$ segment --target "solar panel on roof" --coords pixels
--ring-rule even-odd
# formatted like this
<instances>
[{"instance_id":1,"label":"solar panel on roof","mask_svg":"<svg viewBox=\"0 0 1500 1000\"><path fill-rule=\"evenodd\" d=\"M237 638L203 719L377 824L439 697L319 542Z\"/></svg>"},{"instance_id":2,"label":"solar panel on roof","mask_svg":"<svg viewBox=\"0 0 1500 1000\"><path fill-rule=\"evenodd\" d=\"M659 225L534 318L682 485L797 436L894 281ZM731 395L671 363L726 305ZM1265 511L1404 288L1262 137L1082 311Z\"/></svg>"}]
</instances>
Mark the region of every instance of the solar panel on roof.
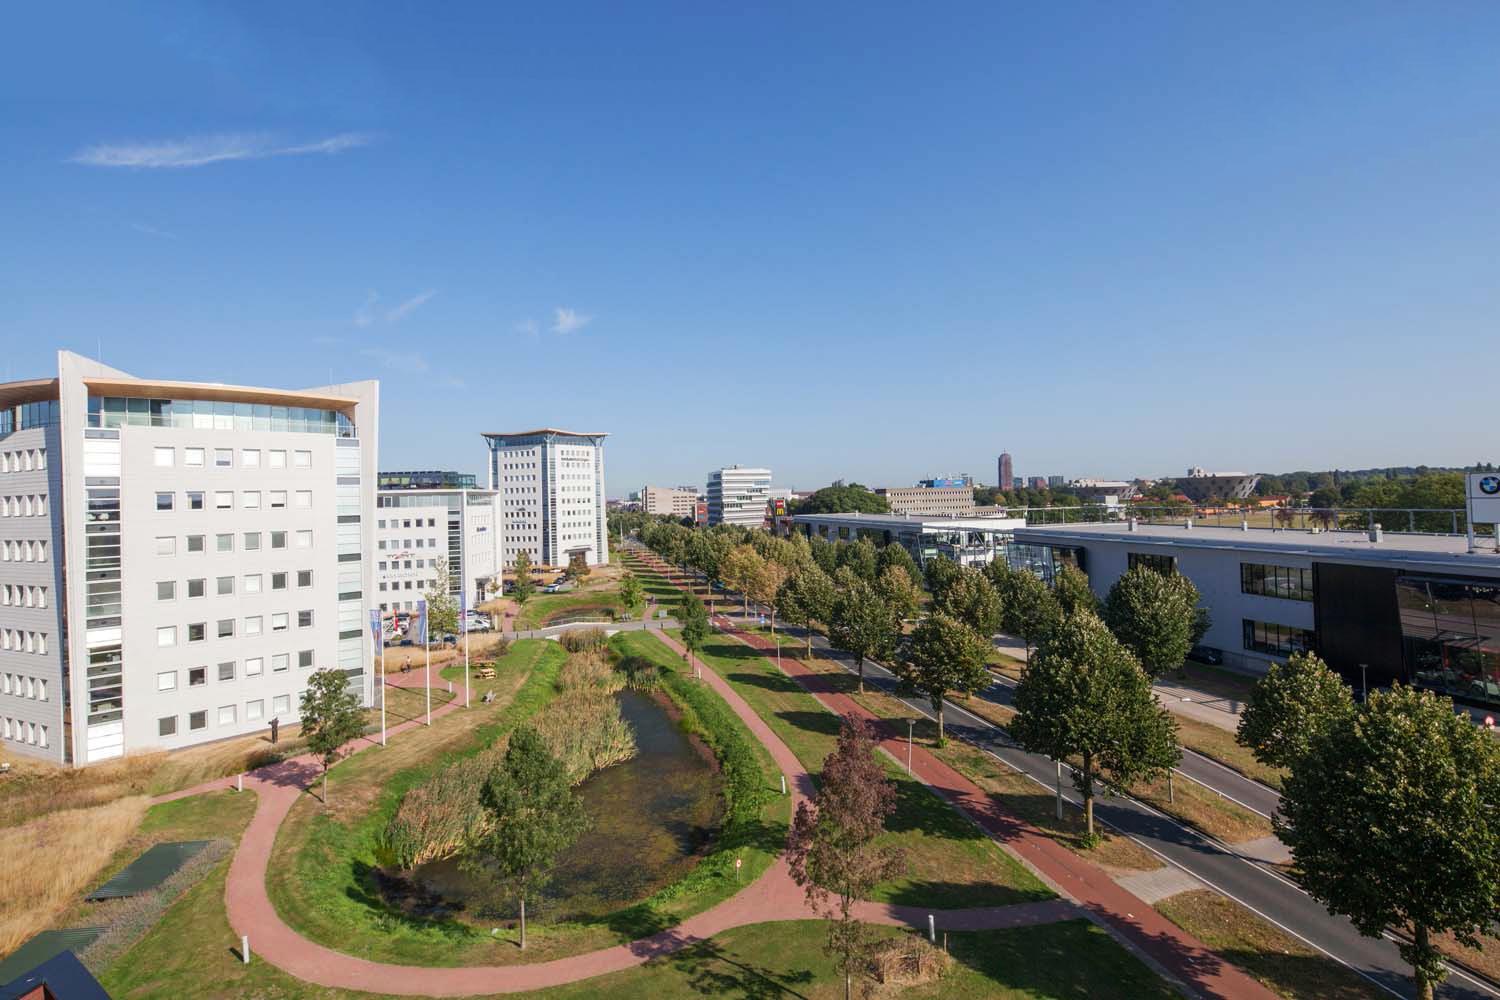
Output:
<instances>
[{"instance_id":1,"label":"solar panel on roof","mask_svg":"<svg viewBox=\"0 0 1500 1000\"><path fill-rule=\"evenodd\" d=\"M161 843L150 848L133 862L86 897L89 902L132 896L156 888L211 842L203 840L197 841Z\"/></svg>"}]
</instances>

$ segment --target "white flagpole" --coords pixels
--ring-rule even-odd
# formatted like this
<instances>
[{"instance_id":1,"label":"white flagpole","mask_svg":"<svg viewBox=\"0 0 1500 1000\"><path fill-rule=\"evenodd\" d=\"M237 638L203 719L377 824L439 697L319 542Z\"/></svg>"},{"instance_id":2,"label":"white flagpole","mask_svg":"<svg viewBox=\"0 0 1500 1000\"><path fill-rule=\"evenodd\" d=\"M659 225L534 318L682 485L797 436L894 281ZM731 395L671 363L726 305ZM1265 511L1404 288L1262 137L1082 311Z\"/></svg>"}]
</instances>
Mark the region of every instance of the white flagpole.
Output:
<instances>
[{"instance_id":1,"label":"white flagpole","mask_svg":"<svg viewBox=\"0 0 1500 1000\"><path fill-rule=\"evenodd\" d=\"M469 669L470 671L468 628L467 621L467 609L465 605L461 613L464 619L462 625L462 633L464 645L464 676L465 698L465 708L470 707L470 686Z\"/></svg>"},{"instance_id":2,"label":"white flagpole","mask_svg":"<svg viewBox=\"0 0 1500 1000\"><path fill-rule=\"evenodd\" d=\"M386 702L387 698L386 677L386 659L385 644L383 636L383 620L381 624L380 643L381 696L380 700L381 714L381 743L383 747L387 743Z\"/></svg>"},{"instance_id":3,"label":"white flagpole","mask_svg":"<svg viewBox=\"0 0 1500 1000\"><path fill-rule=\"evenodd\" d=\"M430 661L430 631L429 610L425 601L422 604L422 621L424 637L426 688L426 725L431 726L431 684Z\"/></svg>"}]
</instances>

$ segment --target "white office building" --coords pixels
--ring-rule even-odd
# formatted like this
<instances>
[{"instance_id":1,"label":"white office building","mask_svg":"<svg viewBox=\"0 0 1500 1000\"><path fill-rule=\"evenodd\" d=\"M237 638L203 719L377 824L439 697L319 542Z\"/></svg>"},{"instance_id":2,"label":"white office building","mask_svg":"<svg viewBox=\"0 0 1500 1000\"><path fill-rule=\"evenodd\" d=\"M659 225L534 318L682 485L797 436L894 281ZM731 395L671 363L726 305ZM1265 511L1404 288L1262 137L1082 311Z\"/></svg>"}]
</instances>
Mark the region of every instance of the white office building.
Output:
<instances>
[{"instance_id":1,"label":"white office building","mask_svg":"<svg viewBox=\"0 0 1500 1000\"><path fill-rule=\"evenodd\" d=\"M565 567L575 555L582 554L589 566L609 563L607 535L603 452L605 433L580 433L548 428L512 433L483 433L490 450L490 487L498 493L502 519L502 549L504 566L510 566L519 552L526 552L534 565Z\"/></svg>"},{"instance_id":2,"label":"white office building","mask_svg":"<svg viewBox=\"0 0 1500 1000\"><path fill-rule=\"evenodd\" d=\"M295 723L301 694L312 671L337 666L369 705L372 646L365 619L374 586L366 556L373 548L378 383L370 382L297 391L137 378L68 352L59 352L57 376L0 385L0 730L5 749L81 766L144 749L169 749L263 730L273 718Z\"/></svg>"},{"instance_id":3,"label":"white office building","mask_svg":"<svg viewBox=\"0 0 1500 1000\"><path fill-rule=\"evenodd\" d=\"M499 587L497 574L501 571L502 518L498 491L472 487L472 477L444 473L431 480L415 480L414 475L382 473L381 482L418 481L431 485L379 489L377 499L375 563L376 601L382 613L415 610L416 602L435 588L440 572L447 570L449 592L457 599L462 594L467 608L473 609Z\"/></svg>"},{"instance_id":4,"label":"white office building","mask_svg":"<svg viewBox=\"0 0 1500 1000\"><path fill-rule=\"evenodd\" d=\"M645 514L675 517L692 517L697 503L697 490L689 488L667 488L646 485L642 487L640 494L642 509Z\"/></svg>"},{"instance_id":5,"label":"white office building","mask_svg":"<svg viewBox=\"0 0 1500 1000\"><path fill-rule=\"evenodd\" d=\"M709 472L707 484L708 522L710 526L724 523L762 529L766 523L772 475L771 470L764 468L747 468L736 465Z\"/></svg>"}]
</instances>

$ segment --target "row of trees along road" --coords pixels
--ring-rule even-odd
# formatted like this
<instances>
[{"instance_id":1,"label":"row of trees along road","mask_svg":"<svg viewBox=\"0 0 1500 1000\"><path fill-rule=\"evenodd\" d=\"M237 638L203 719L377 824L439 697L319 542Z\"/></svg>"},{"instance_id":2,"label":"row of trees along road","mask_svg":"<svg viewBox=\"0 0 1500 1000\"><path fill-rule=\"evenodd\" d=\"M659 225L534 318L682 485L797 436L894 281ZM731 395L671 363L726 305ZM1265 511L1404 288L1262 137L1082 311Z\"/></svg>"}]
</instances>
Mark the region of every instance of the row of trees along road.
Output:
<instances>
[{"instance_id":1,"label":"row of trees along road","mask_svg":"<svg viewBox=\"0 0 1500 1000\"><path fill-rule=\"evenodd\" d=\"M1401 932L1400 954L1411 965L1419 996L1428 1000L1446 972L1434 936L1447 934L1467 947L1480 948L1479 934L1492 933L1500 903L1500 755L1494 736L1474 725L1448 698L1400 686L1371 692L1366 703L1356 705L1351 689L1317 656L1308 652L1276 665L1259 681L1241 717L1237 736L1264 764L1287 768L1275 830L1290 849L1302 886L1334 912L1347 916L1364 935L1375 937L1392 927Z\"/></svg>"},{"instance_id":2,"label":"row of trees along road","mask_svg":"<svg viewBox=\"0 0 1500 1000\"><path fill-rule=\"evenodd\" d=\"M1017 690L1018 717L1011 730L1027 749L1073 763L1073 783L1082 797L1089 837L1094 837L1093 802L1098 786L1121 788L1162 775L1180 760L1174 722L1152 697L1151 679L1181 665L1210 622L1189 579L1139 566L1122 575L1101 604L1078 569L1061 566L1052 588L1028 570L1010 568L1001 558L984 567L962 567L942 557L929 561L924 574L900 544L877 547L869 539L833 542L796 535L786 539L740 528L691 529L673 522L642 517L619 526L634 531L663 558L742 594L745 611L751 599L770 605L781 618L807 630L822 626L831 644L853 655L862 690L866 660L888 662L905 692L927 698L937 721L939 742L945 738L944 708L951 698L971 695L991 682L987 668L996 630L1018 635L1027 643L1030 663ZM930 596L930 607L921 618L920 579Z\"/></svg>"}]
</instances>

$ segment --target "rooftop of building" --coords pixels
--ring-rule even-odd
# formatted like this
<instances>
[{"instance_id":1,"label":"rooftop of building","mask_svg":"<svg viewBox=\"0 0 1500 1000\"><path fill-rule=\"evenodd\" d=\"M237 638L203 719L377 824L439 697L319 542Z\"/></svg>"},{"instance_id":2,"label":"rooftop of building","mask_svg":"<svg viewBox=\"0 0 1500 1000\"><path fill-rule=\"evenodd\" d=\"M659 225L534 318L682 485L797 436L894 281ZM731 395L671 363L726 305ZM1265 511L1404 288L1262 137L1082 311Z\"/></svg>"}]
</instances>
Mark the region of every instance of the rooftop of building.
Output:
<instances>
[{"instance_id":1,"label":"rooftop of building","mask_svg":"<svg viewBox=\"0 0 1500 1000\"><path fill-rule=\"evenodd\" d=\"M1496 553L1494 538L1477 538L1478 552L1468 553L1467 539L1460 535L1383 532L1380 542L1371 541L1366 531L1331 530L1315 532L1303 529L1252 528L1246 529L1200 526L1189 529L1180 524L1137 524L1133 532L1127 521L1036 526L1016 529L1017 541L1048 540L1097 541L1270 552L1366 562L1444 564L1500 570L1500 553Z\"/></svg>"},{"instance_id":2,"label":"rooftop of building","mask_svg":"<svg viewBox=\"0 0 1500 1000\"><path fill-rule=\"evenodd\" d=\"M892 529L916 526L926 529L989 530L1013 530L1024 525L1024 518L910 513L849 513L803 514L792 515L794 521L809 523L815 522L838 523L876 529Z\"/></svg>"},{"instance_id":3,"label":"rooftop of building","mask_svg":"<svg viewBox=\"0 0 1500 1000\"><path fill-rule=\"evenodd\" d=\"M511 432L481 432L482 436L488 439L495 438L500 439L525 437L546 436L582 438L600 438L608 436L608 432L577 432L551 427Z\"/></svg>"},{"instance_id":4,"label":"rooftop of building","mask_svg":"<svg viewBox=\"0 0 1500 1000\"><path fill-rule=\"evenodd\" d=\"M415 470L413 471L382 471L377 474L377 488L381 490L440 490L467 489L471 490L479 488L476 475L449 470Z\"/></svg>"}]
</instances>

